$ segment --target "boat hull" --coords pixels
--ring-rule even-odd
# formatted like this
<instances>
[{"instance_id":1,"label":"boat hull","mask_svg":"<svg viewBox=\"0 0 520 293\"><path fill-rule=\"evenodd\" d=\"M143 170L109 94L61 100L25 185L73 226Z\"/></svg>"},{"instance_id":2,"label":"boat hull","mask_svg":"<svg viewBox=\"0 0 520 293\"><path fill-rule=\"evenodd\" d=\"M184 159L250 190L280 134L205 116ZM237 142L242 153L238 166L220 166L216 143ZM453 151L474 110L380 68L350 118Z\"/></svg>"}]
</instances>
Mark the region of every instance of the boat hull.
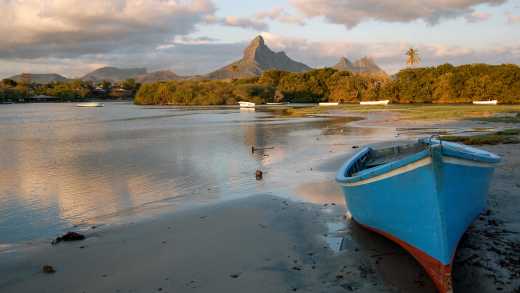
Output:
<instances>
[{"instance_id":1,"label":"boat hull","mask_svg":"<svg viewBox=\"0 0 520 293\"><path fill-rule=\"evenodd\" d=\"M462 158L450 157L443 154L441 147L435 147L430 150L421 152L388 166L381 166L377 175L371 176L370 172L355 181L345 181L345 167L338 173L337 180L341 184L349 211L355 221L368 228L396 242L412 254L425 269L441 292L451 292L451 265L459 240L472 222L485 208L487 195L495 164L488 162L480 162Z\"/></svg>"},{"instance_id":2,"label":"boat hull","mask_svg":"<svg viewBox=\"0 0 520 293\"><path fill-rule=\"evenodd\" d=\"M323 102L318 104L320 105L318 106L337 106L340 104L337 102Z\"/></svg>"},{"instance_id":3,"label":"boat hull","mask_svg":"<svg viewBox=\"0 0 520 293\"><path fill-rule=\"evenodd\" d=\"M388 105L390 101L388 100L383 100L381 101L364 101L360 102L360 105Z\"/></svg>"},{"instance_id":4,"label":"boat hull","mask_svg":"<svg viewBox=\"0 0 520 293\"><path fill-rule=\"evenodd\" d=\"M80 107L89 107L87 108L94 107L104 107L104 104L96 102L88 102L84 103L80 103L75 106Z\"/></svg>"},{"instance_id":5,"label":"boat hull","mask_svg":"<svg viewBox=\"0 0 520 293\"><path fill-rule=\"evenodd\" d=\"M493 100L489 101L473 101L473 104L478 105L497 105L498 103L498 101L496 100Z\"/></svg>"},{"instance_id":6,"label":"boat hull","mask_svg":"<svg viewBox=\"0 0 520 293\"><path fill-rule=\"evenodd\" d=\"M239 102L240 109L241 108L255 108L256 104L255 106L255 103L247 102Z\"/></svg>"}]
</instances>

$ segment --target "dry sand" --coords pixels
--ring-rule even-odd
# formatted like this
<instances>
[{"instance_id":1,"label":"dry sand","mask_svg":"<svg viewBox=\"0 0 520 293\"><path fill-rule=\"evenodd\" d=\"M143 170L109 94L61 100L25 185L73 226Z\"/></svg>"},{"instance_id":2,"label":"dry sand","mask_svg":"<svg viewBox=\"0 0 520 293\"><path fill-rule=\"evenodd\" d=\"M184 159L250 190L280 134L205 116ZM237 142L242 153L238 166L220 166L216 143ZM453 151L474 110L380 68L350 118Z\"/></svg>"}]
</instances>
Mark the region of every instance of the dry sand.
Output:
<instances>
[{"instance_id":1,"label":"dry sand","mask_svg":"<svg viewBox=\"0 0 520 293\"><path fill-rule=\"evenodd\" d=\"M303 185L299 192L307 202L296 202L270 195L258 194L247 198L161 216L154 220L90 231L84 241L66 243L37 245L21 252L0 254L0 292L331 292L435 292L433 285L410 255L393 243L344 219L344 203L332 181L318 185ZM489 211L476 221L463 238L455 260L454 271L455 292L520 292L520 148L517 144L484 147L501 155L504 162L497 168L489 196ZM340 158L323 164L323 168L336 169L344 158ZM42 265L52 265L57 271L53 274L42 273ZM321 203L329 198L331 204L312 204L308 198L319 198Z\"/></svg>"}]
</instances>

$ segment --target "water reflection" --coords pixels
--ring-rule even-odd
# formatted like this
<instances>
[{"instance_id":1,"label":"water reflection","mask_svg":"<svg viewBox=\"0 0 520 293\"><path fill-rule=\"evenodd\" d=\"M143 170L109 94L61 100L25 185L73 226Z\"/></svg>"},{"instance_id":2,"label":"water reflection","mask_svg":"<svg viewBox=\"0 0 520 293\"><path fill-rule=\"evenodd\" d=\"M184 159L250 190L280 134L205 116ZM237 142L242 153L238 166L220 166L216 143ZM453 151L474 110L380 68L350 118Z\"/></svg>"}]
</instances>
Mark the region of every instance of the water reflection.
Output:
<instances>
[{"instance_id":1,"label":"water reflection","mask_svg":"<svg viewBox=\"0 0 520 293\"><path fill-rule=\"evenodd\" d=\"M229 108L193 109L165 107L139 107L123 103L107 103L105 108L83 110L68 104L11 105L0 109L0 166L0 244L52 236L71 226L113 221L119 216L143 216L143 207L168 205L174 203L208 202L245 196L259 192L276 192L283 195L299 195L310 202L340 200L332 198L319 198L320 190L305 187L309 194L294 192L302 183L330 180L331 174L327 172L309 172L310 168L336 152L340 153L350 148L347 144L372 137L377 130L354 132L350 135L322 135L326 127L344 127L344 122L332 122L321 119L282 119L263 112L247 112ZM259 168L266 172L266 180L257 183L253 172ZM258 151L251 153L251 146L261 147Z\"/></svg>"}]
</instances>

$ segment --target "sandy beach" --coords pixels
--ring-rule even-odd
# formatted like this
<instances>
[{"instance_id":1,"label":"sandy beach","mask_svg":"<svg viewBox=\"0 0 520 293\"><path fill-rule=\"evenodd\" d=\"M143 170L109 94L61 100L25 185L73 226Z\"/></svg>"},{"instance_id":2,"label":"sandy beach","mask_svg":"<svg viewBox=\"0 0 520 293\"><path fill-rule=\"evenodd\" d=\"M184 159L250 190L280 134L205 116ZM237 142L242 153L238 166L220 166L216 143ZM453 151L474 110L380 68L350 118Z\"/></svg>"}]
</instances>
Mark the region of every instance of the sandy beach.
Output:
<instances>
[{"instance_id":1,"label":"sandy beach","mask_svg":"<svg viewBox=\"0 0 520 293\"><path fill-rule=\"evenodd\" d=\"M345 204L339 189L332 179L321 184L302 185L296 192L300 194L300 200L292 200L269 193L252 194L248 197L162 215L156 218L107 228L93 228L86 232L86 239L78 242L33 245L16 252L0 254L0 292L435 292L433 284L411 256L395 244L358 226L345 217ZM503 161L496 171L489 194L488 209L469 229L460 244L454 263L454 292L520 292L520 286L520 185L520 148L516 145L482 146L503 157ZM433 125L411 121L400 124L391 117L377 116L353 124L357 125L392 128ZM343 161L346 155L332 152L329 157L314 167L335 170ZM436 123L435 127L472 127L481 123L449 121L445 123ZM44 265L51 265L56 271L53 275L41 272ZM485 126L502 126L489 123Z\"/></svg>"}]
</instances>

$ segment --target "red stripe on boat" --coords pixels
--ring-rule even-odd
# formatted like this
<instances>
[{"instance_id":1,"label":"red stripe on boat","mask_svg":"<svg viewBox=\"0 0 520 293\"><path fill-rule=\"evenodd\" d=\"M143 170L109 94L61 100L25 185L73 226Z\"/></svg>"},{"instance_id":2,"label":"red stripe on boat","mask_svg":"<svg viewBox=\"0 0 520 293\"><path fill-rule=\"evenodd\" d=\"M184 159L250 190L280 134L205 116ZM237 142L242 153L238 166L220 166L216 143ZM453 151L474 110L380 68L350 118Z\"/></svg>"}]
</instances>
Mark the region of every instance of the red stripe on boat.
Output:
<instances>
[{"instance_id":1,"label":"red stripe on boat","mask_svg":"<svg viewBox=\"0 0 520 293\"><path fill-rule=\"evenodd\" d=\"M420 250L401 240L390 234L372 227L356 222L363 227L367 229L377 233L385 237L398 244L412 255L416 259L433 281L437 288L440 293L449 293L453 292L452 287L452 279L451 275L452 271L452 264L446 265L443 264L437 260Z\"/></svg>"}]
</instances>

